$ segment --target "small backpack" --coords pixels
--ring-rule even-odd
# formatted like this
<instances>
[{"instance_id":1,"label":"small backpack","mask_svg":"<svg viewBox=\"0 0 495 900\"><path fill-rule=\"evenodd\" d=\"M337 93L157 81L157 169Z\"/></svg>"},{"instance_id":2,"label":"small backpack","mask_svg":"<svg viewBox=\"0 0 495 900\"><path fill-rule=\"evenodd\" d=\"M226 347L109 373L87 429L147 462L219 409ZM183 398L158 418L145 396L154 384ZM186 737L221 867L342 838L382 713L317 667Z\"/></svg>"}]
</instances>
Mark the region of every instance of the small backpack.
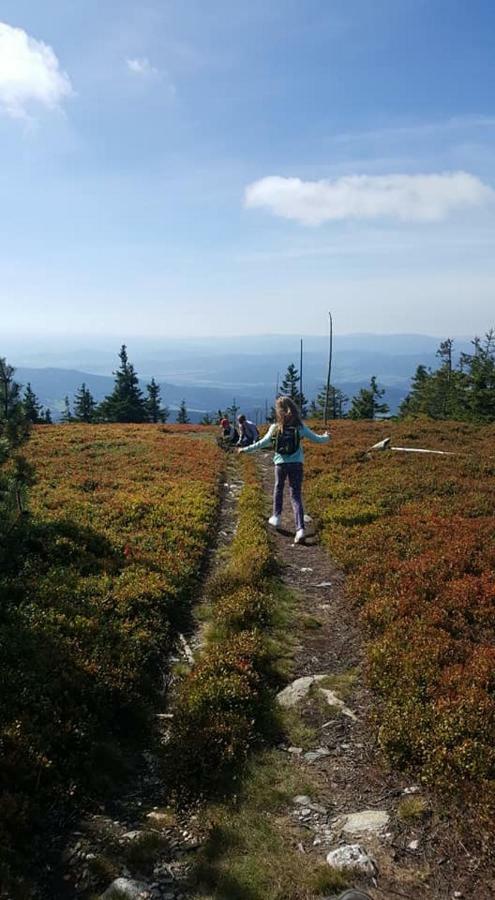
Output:
<instances>
[{"instance_id":1,"label":"small backpack","mask_svg":"<svg viewBox=\"0 0 495 900\"><path fill-rule=\"evenodd\" d=\"M300 443L300 438L299 427L289 426L291 427L285 427L282 431L278 430L274 440L274 446L275 452L284 455L292 455L298 451Z\"/></svg>"}]
</instances>

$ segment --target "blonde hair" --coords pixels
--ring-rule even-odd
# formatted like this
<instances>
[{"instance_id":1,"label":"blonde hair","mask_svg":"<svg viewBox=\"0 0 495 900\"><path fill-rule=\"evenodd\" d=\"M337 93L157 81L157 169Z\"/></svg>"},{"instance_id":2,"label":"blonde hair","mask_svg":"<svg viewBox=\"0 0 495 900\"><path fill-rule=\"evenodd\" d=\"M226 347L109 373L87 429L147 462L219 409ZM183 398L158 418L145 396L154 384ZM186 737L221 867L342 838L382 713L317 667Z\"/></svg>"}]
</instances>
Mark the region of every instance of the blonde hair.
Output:
<instances>
[{"instance_id":1,"label":"blonde hair","mask_svg":"<svg viewBox=\"0 0 495 900\"><path fill-rule=\"evenodd\" d=\"M281 432L286 427L297 427L302 425L302 422L300 412L296 404L291 398L284 396L280 396L276 399L275 408L275 417L278 428Z\"/></svg>"}]
</instances>

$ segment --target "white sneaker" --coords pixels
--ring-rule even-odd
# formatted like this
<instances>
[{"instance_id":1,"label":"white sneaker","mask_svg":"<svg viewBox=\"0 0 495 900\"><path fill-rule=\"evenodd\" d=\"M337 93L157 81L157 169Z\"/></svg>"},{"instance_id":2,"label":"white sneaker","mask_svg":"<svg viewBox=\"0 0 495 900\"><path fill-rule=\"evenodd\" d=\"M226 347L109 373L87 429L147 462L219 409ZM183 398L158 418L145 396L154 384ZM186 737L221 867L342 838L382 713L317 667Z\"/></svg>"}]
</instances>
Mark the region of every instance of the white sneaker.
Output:
<instances>
[{"instance_id":1,"label":"white sneaker","mask_svg":"<svg viewBox=\"0 0 495 900\"><path fill-rule=\"evenodd\" d=\"M268 521L269 525L270 525L276 528L279 528L281 523L281 518L280 516L272 515L269 519Z\"/></svg>"},{"instance_id":2,"label":"white sneaker","mask_svg":"<svg viewBox=\"0 0 495 900\"><path fill-rule=\"evenodd\" d=\"M296 531L294 542L296 544L298 544L304 541L305 535L305 531L304 529L300 529Z\"/></svg>"},{"instance_id":3,"label":"white sneaker","mask_svg":"<svg viewBox=\"0 0 495 900\"><path fill-rule=\"evenodd\" d=\"M307 524L311 523L313 521L311 516L306 514L304 516L304 522Z\"/></svg>"}]
</instances>

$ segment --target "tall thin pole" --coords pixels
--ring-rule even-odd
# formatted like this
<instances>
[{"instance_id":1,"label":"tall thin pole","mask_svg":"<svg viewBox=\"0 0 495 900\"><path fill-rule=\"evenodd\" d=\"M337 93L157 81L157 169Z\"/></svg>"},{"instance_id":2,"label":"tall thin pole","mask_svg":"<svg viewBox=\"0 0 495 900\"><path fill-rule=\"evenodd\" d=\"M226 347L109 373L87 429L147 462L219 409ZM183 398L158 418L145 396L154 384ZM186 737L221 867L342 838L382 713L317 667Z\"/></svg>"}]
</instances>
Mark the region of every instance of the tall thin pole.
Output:
<instances>
[{"instance_id":1,"label":"tall thin pole","mask_svg":"<svg viewBox=\"0 0 495 900\"><path fill-rule=\"evenodd\" d=\"M333 345L333 321L331 312L329 312L329 350L328 367L324 413L324 424L327 425L328 415L328 407L331 378L332 357Z\"/></svg>"},{"instance_id":2,"label":"tall thin pole","mask_svg":"<svg viewBox=\"0 0 495 900\"><path fill-rule=\"evenodd\" d=\"M300 379L299 377L300 387L300 400L301 412L302 414L303 398L303 340L301 337L300 344L300 367L299 371Z\"/></svg>"}]
</instances>

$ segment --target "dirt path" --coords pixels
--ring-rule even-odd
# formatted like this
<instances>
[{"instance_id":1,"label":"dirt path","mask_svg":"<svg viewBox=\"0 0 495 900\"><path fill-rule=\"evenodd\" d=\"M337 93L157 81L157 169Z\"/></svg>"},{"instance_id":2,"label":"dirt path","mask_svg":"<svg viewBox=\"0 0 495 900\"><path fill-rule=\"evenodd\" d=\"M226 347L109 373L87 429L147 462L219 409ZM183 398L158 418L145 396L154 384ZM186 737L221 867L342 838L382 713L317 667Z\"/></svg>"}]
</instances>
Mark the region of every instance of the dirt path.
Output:
<instances>
[{"instance_id":1,"label":"dirt path","mask_svg":"<svg viewBox=\"0 0 495 900\"><path fill-rule=\"evenodd\" d=\"M373 898L486 898L493 897L492 888L476 875L476 858L463 846L455 845L449 837L449 824L435 810L432 799L422 787L389 768L377 744L377 729L371 719L376 708L363 678L363 640L356 623L356 613L344 595L344 577L318 542L313 525L308 523L306 545L293 545L294 527L291 508L287 498L280 532L274 532L273 539L284 585L296 596L298 610L297 641L293 678L318 675L331 676L320 685L332 690L346 709L328 705L329 696L314 682L305 698L296 707L312 738L305 746L286 747L296 765L305 768L315 788L311 800L301 797L289 814L306 829L307 837L302 848L304 852L323 856L339 847L358 844L376 862L375 878L356 876L354 886L367 890ZM269 457L263 457L260 463L265 489L271 495L273 483L273 466ZM375 811L375 815L368 816L368 828L361 829L363 821L345 817L365 811Z\"/></svg>"}]
</instances>

